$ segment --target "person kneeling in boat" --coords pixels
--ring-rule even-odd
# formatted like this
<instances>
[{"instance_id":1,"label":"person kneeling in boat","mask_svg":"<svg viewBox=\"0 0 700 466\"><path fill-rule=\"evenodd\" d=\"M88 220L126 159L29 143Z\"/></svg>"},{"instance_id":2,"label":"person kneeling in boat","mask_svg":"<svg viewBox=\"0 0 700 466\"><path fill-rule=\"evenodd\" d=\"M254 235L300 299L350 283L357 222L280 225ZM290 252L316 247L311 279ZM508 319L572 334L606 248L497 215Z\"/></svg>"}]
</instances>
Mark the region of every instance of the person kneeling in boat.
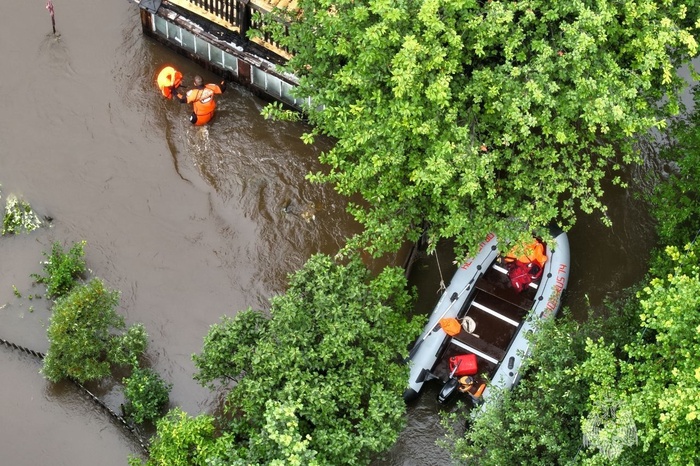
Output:
<instances>
[{"instance_id":1,"label":"person kneeling in boat","mask_svg":"<svg viewBox=\"0 0 700 466\"><path fill-rule=\"evenodd\" d=\"M201 76L198 75L194 77L194 88L183 95L179 93L175 96L183 103L193 104L193 112L189 119L192 124L198 126L204 125L212 119L216 106L216 102L214 96L217 94L222 94L226 89L225 81L221 81L220 85L214 84L204 84Z\"/></svg>"},{"instance_id":2,"label":"person kneeling in boat","mask_svg":"<svg viewBox=\"0 0 700 466\"><path fill-rule=\"evenodd\" d=\"M156 82L163 96L168 99L171 99L181 85L183 77L182 73L171 66L166 66L158 74Z\"/></svg>"},{"instance_id":3,"label":"person kneeling in boat","mask_svg":"<svg viewBox=\"0 0 700 466\"><path fill-rule=\"evenodd\" d=\"M514 247L505 258L506 266L511 283L517 292L523 291L532 282L537 280L542 274L544 265L547 261L547 257L545 251L545 245L539 238L535 238L533 242L529 244ZM519 251L521 254L517 255Z\"/></svg>"}]
</instances>

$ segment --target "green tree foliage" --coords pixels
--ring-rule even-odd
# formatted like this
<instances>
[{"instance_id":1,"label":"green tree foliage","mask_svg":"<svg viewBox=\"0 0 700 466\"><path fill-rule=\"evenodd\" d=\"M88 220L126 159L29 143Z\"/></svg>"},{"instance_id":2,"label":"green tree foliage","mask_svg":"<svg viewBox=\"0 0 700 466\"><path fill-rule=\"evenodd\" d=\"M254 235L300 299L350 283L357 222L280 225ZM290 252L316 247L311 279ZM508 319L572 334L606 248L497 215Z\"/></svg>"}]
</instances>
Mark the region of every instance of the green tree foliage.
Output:
<instances>
[{"instance_id":1,"label":"green tree foliage","mask_svg":"<svg viewBox=\"0 0 700 466\"><path fill-rule=\"evenodd\" d=\"M125 330L124 318L114 311L120 299L118 291L106 289L101 280L94 278L85 284L77 286L69 293L58 300L54 306L47 333L50 345L44 361L42 371L46 378L55 383L67 377L82 383L103 378L111 374L111 365L116 362L112 355L129 353L132 349L145 348L145 332L137 331L127 334L134 338L144 338L140 343L130 342L131 349L121 347L126 340L117 332ZM126 360L134 359L126 356Z\"/></svg>"},{"instance_id":2,"label":"green tree foliage","mask_svg":"<svg viewBox=\"0 0 700 466\"><path fill-rule=\"evenodd\" d=\"M193 378L204 385L214 388L216 383L227 384L238 379L251 365L251 359L259 342L267 332L269 320L259 312L248 310L237 314L235 319L224 316L220 324L212 326L205 338L203 354L193 356L198 371ZM232 351L234 347L236 351Z\"/></svg>"},{"instance_id":3,"label":"green tree foliage","mask_svg":"<svg viewBox=\"0 0 700 466\"><path fill-rule=\"evenodd\" d=\"M298 96L309 96L313 105L306 109L314 129L304 139L310 141L316 133L337 137L337 144L320 158L330 170L312 175L313 180L331 182L342 195L360 194L366 202L351 204L350 209L366 230L349 245L360 245L376 255L397 249L404 239L416 240L426 226L433 245L441 238L454 238L460 252L479 243L491 230L501 237L518 237L521 231L511 218L543 226L556 219L566 230L575 223L577 212L606 214L601 180L618 172L622 165L641 161L633 146L634 138L662 125L666 116L679 112L678 94L685 81L675 73L678 66L696 55L697 2L651 2L639 0L608 2L461 0L375 1L347 0L299 0L289 35L277 38L295 52L288 69L300 77Z\"/></svg>"},{"instance_id":4,"label":"green tree foliage","mask_svg":"<svg viewBox=\"0 0 700 466\"><path fill-rule=\"evenodd\" d=\"M637 466L667 464L696 464L700 448L700 422L698 418L700 402L700 275L699 246L694 243L682 249L676 246L695 237L698 226L695 216L698 187L696 178L698 150L697 113L674 125L671 137L676 143L663 153L678 164L678 173L658 186L653 199L661 242L673 245L654 254L648 279L627 291L624 296L606 304L605 317L591 318L583 324L572 323L566 318L548 323L537 337L537 351L529 361L529 371L514 392L504 394L502 403L490 406L463 437L457 432L451 450L458 459L473 464L569 464Z\"/></svg>"},{"instance_id":5,"label":"green tree foliage","mask_svg":"<svg viewBox=\"0 0 700 466\"><path fill-rule=\"evenodd\" d=\"M202 354L193 356L199 372L196 378L203 384L237 382L228 395L228 406L234 418L226 431L243 442L238 454L248 464L317 464L326 465L365 464L373 454L387 449L394 443L404 424L405 406L402 397L408 375L408 368L403 362L408 347L420 331L422 322L414 318L410 323L405 315L411 308L412 297L407 292L403 270L389 267L371 281L369 272L357 257L342 266L325 255L314 255L301 270L292 275L287 293L272 299L269 319L251 310L244 311L213 326L206 338Z\"/></svg>"},{"instance_id":6,"label":"green tree foliage","mask_svg":"<svg viewBox=\"0 0 700 466\"><path fill-rule=\"evenodd\" d=\"M123 379L124 389L124 394L127 401L125 408L126 415L135 422L141 424L147 421L151 422L159 419L169 400L169 395L172 385L164 382L156 372L149 368L143 368L135 367L130 376Z\"/></svg>"},{"instance_id":7,"label":"green tree foliage","mask_svg":"<svg viewBox=\"0 0 700 466\"><path fill-rule=\"evenodd\" d=\"M274 451L269 452L268 456L274 459L269 462L269 466L319 466L320 464L316 459L316 452L310 449L310 434L301 434L298 412L303 406L299 403L285 405L278 401L272 401L265 413L265 420L263 440L265 447L273 447Z\"/></svg>"},{"instance_id":8,"label":"green tree foliage","mask_svg":"<svg viewBox=\"0 0 700 466\"><path fill-rule=\"evenodd\" d=\"M148 344L148 335L142 323L135 323L126 329L126 332L113 335L115 345L110 345L110 351L107 356L112 363L123 366L130 366L135 368L139 366L139 358L146 352Z\"/></svg>"},{"instance_id":9,"label":"green tree foliage","mask_svg":"<svg viewBox=\"0 0 700 466\"><path fill-rule=\"evenodd\" d=\"M498 393L496 400L487 404L483 412L458 410L456 415L443 416L444 423L450 433L447 440L439 443L451 453L457 464L476 464L485 466L518 465L537 465L546 466L574 464L574 460L581 457L581 418L586 414L587 402L592 390L599 390L598 382L576 377L575 367L585 361L587 340L605 335L619 342L618 352L630 336L627 330L637 313L632 300L624 300L604 319L591 316L586 322L580 323L573 319L566 309L556 321L547 321L542 324L533 344L537 349L526 362L525 375L513 390ZM465 432L449 427L466 415L469 427Z\"/></svg>"},{"instance_id":10,"label":"green tree foliage","mask_svg":"<svg viewBox=\"0 0 700 466\"><path fill-rule=\"evenodd\" d=\"M658 220L658 231L661 244L670 245L681 247L696 238L700 229L700 162L700 93L695 86L694 91L694 111L685 117L675 121L672 127L671 138L671 144L659 154L670 163L677 165L677 170L670 176L668 180L659 182L651 199L655 216Z\"/></svg>"},{"instance_id":11,"label":"green tree foliage","mask_svg":"<svg viewBox=\"0 0 700 466\"><path fill-rule=\"evenodd\" d=\"M37 283L42 283L46 285L46 292L49 297L55 298L59 298L67 294L78 282L79 277L86 272L86 265L84 259L84 251L85 241L81 241L73 245L68 252L64 251L60 243L54 242L50 253L42 252L47 260L43 262L44 275L32 274Z\"/></svg>"},{"instance_id":12,"label":"green tree foliage","mask_svg":"<svg viewBox=\"0 0 700 466\"><path fill-rule=\"evenodd\" d=\"M149 458L145 465L150 466L213 466L220 463L207 462L207 458L219 456L216 447L216 430L213 416L202 414L196 417L191 417L179 408L175 408L157 422L157 435L149 448ZM143 464L139 459L131 457L129 461L130 465L134 466Z\"/></svg>"},{"instance_id":13,"label":"green tree foliage","mask_svg":"<svg viewBox=\"0 0 700 466\"><path fill-rule=\"evenodd\" d=\"M646 464L695 464L700 448L700 347L700 263L698 256L700 245L690 245L684 251L672 246L667 248L667 260L674 264L673 273L657 275L653 273L648 285L639 294L641 329L636 339L626 347L627 356L621 359L611 358L605 341L589 342L590 357L582 368L583 375L604 380L607 390L591 395L591 410L614 403L621 415L608 417L612 428L602 424L602 433L609 437L597 443L604 445L622 441L618 434L626 423L628 432L633 426L638 436L639 443L625 443L615 450L617 464L633 465ZM599 454L605 457L594 464L603 464L611 458L601 450Z\"/></svg>"}]
</instances>

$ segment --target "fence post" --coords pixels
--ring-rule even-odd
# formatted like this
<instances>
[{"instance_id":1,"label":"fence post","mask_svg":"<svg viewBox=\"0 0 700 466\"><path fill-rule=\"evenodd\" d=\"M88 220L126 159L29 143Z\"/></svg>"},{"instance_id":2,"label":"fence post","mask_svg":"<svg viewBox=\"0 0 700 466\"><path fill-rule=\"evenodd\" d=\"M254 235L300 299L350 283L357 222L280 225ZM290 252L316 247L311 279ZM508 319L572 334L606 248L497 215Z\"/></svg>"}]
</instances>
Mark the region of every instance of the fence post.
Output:
<instances>
[{"instance_id":1,"label":"fence post","mask_svg":"<svg viewBox=\"0 0 700 466\"><path fill-rule=\"evenodd\" d=\"M239 18L240 34L242 38L246 41L248 41L247 36L247 30L249 29L251 21L251 14L249 4L249 0L240 0L237 2L239 6L238 11Z\"/></svg>"}]
</instances>

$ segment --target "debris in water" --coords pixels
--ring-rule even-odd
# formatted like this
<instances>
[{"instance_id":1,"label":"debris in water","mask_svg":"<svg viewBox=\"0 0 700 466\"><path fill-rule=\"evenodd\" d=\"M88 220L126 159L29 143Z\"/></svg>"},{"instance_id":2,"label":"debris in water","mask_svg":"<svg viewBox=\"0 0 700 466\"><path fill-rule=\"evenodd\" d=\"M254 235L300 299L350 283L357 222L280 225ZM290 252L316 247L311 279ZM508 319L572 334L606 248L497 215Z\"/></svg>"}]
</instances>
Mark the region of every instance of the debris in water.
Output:
<instances>
[{"instance_id":1,"label":"debris in water","mask_svg":"<svg viewBox=\"0 0 700 466\"><path fill-rule=\"evenodd\" d=\"M288 198L283 202L282 209L282 211L285 213L290 213L290 209L289 209L291 204L291 200L292 199Z\"/></svg>"},{"instance_id":2,"label":"debris in water","mask_svg":"<svg viewBox=\"0 0 700 466\"><path fill-rule=\"evenodd\" d=\"M54 7L52 1L53 0L48 0L46 5L46 9L49 11L52 23L53 33L55 36L56 32L55 20L54 11Z\"/></svg>"}]
</instances>

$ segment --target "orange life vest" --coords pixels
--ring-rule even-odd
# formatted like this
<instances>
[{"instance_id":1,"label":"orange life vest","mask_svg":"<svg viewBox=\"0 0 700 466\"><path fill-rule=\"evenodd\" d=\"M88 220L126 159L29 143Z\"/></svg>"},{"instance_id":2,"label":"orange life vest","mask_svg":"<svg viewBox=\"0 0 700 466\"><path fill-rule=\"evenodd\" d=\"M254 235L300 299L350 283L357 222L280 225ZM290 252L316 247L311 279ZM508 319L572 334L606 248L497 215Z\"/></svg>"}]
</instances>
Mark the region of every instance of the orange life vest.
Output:
<instances>
[{"instance_id":1,"label":"orange life vest","mask_svg":"<svg viewBox=\"0 0 700 466\"><path fill-rule=\"evenodd\" d=\"M547 261L547 257L545 251L545 245L540 241L536 239L531 243L523 246L514 246L505 258L511 284L517 292L521 292L525 290L531 282L536 281L542 274L544 265Z\"/></svg>"},{"instance_id":2,"label":"orange life vest","mask_svg":"<svg viewBox=\"0 0 700 466\"><path fill-rule=\"evenodd\" d=\"M193 111L196 117L195 125L204 125L212 119L216 106L214 95L223 93L221 89L217 84L207 84L201 88L197 88L189 90L186 95L187 99L187 103L193 103Z\"/></svg>"},{"instance_id":3,"label":"orange life vest","mask_svg":"<svg viewBox=\"0 0 700 466\"><path fill-rule=\"evenodd\" d=\"M458 386L459 391L463 393L469 391L475 382L475 380L470 376L463 376L458 379L460 385Z\"/></svg>"},{"instance_id":4,"label":"orange life vest","mask_svg":"<svg viewBox=\"0 0 700 466\"><path fill-rule=\"evenodd\" d=\"M513 248L508 254L505 259L508 262L516 261L526 264L535 262L541 267L546 263L547 259L545 251L545 245L541 242L535 239L533 242L527 245ZM521 252L521 255L516 257L517 252Z\"/></svg>"},{"instance_id":5,"label":"orange life vest","mask_svg":"<svg viewBox=\"0 0 700 466\"><path fill-rule=\"evenodd\" d=\"M159 73L157 79L157 84L163 96L169 99L172 97L174 89L178 88L181 84L183 77L182 73L169 66L165 66Z\"/></svg>"}]
</instances>

